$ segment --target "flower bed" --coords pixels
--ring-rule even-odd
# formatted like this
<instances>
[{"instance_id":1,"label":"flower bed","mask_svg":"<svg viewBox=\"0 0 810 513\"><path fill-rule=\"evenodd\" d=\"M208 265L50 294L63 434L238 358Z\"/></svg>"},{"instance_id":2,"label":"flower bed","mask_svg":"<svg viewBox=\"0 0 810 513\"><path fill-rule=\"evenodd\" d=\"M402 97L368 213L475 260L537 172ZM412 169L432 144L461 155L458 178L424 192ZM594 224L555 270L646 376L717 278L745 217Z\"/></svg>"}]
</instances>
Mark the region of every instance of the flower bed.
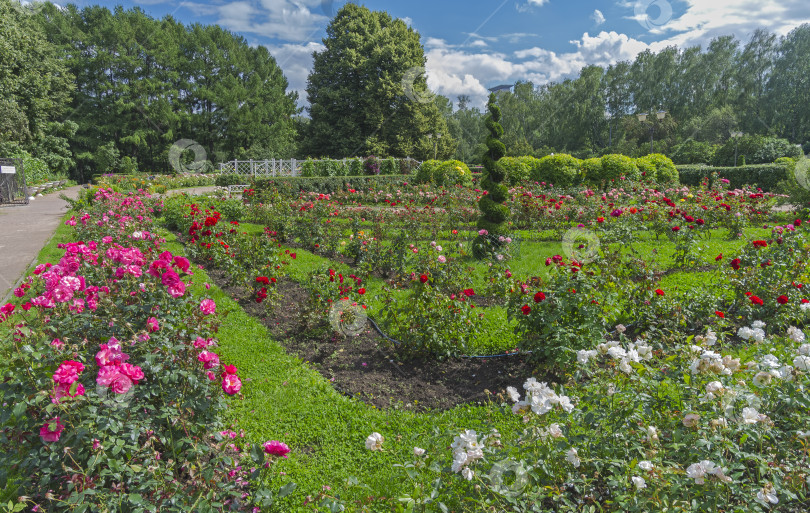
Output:
<instances>
[{"instance_id":1,"label":"flower bed","mask_svg":"<svg viewBox=\"0 0 810 513\"><path fill-rule=\"evenodd\" d=\"M77 242L60 245L65 253L58 263L40 265L14 292L17 300L0 308L0 326L3 381L0 386L4 407L0 416L0 466L4 486L19 487L22 503L36 511L95 511L101 508L123 511L221 511L251 511L255 504L272 504L275 494L268 489L266 469L275 457L286 456L281 443L273 442L263 447L232 440L234 433L219 420L227 396L240 394L242 384L235 367L220 361L216 351L219 320L213 300L195 295L187 288L194 272L188 260L163 250L152 219L159 204L145 195L123 195L99 189L90 210L77 213L65 223L75 227Z\"/></svg>"}]
</instances>

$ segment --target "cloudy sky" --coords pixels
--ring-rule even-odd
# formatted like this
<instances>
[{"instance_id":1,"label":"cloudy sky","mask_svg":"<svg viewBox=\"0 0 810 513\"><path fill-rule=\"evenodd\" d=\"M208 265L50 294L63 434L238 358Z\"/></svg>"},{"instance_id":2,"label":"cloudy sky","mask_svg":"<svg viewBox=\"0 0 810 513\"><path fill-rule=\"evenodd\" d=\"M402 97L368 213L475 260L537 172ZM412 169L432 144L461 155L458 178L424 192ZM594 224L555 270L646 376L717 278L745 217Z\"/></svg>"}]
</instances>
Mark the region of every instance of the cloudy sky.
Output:
<instances>
[{"instance_id":1,"label":"cloudy sky","mask_svg":"<svg viewBox=\"0 0 810 513\"><path fill-rule=\"evenodd\" d=\"M577 75L582 67L590 64L605 65L632 58L647 47L655 51L670 45L686 46L705 45L716 36L732 34L745 43L755 29L763 28L782 36L801 23L810 22L810 3L806 0L419 0L396 1L368 0L362 3L372 10L385 10L409 23L421 36L426 54L428 83L432 90L454 99L461 94L470 95L479 106L484 103L488 87L528 80L539 84ZM291 88L299 91L301 106L306 104L305 86L313 52L321 49L326 26L345 0L125 0L117 2L74 0L75 5L138 6L156 19L168 14L185 23L217 23L245 37L250 44L267 46L287 76Z\"/></svg>"}]
</instances>

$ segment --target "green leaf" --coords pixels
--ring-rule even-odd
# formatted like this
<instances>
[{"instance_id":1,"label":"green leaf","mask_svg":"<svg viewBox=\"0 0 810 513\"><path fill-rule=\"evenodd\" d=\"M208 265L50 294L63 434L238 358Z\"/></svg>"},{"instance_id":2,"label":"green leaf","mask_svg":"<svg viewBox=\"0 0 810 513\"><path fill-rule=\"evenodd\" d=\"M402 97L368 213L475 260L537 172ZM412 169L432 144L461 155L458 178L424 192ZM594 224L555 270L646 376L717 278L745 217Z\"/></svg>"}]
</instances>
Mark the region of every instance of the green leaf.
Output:
<instances>
[{"instance_id":1,"label":"green leaf","mask_svg":"<svg viewBox=\"0 0 810 513\"><path fill-rule=\"evenodd\" d=\"M285 497L291 493L296 489L297 485L296 483L292 482L290 482L279 489L278 495L279 499Z\"/></svg>"}]
</instances>

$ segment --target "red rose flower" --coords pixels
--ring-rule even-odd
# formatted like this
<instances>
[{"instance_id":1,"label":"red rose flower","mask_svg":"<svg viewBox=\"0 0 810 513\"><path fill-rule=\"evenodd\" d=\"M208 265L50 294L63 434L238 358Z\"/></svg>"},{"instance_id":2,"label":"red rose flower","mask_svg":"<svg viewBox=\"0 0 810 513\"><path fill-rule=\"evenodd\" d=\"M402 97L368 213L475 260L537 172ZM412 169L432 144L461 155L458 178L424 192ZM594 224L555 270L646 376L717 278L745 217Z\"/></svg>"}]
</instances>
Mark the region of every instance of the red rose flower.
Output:
<instances>
[{"instance_id":1,"label":"red rose flower","mask_svg":"<svg viewBox=\"0 0 810 513\"><path fill-rule=\"evenodd\" d=\"M470 288L463 290L464 294L468 297L474 296L475 294L474 289Z\"/></svg>"},{"instance_id":2,"label":"red rose flower","mask_svg":"<svg viewBox=\"0 0 810 513\"><path fill-rule=\"evenodd\" d=\"M723 256L721 252L720 255L719 253L715 259L715 261L718 261L722 260Z\"/></svg>"},{"instance_id":3,"label":"red rose flower","mask_svg":"<svg viewBox=\"0 0 810 513\"><path fill-rule=\"evenodd\" d=\"M739 258L736 258L732 260L730 264L733 269L738 270L739 270L740 266L740 262L741 262Z\"/></svg>"},{"instance_id":4,"label":"red rose flower","mask_svg":"<svg viewBox=\"0 0 810 513\"><path fill-rule=\"evenodd\" d=\"M528 305L524 305L521 309L521 310L524 315L528 315L531 311L531 309Z\"/></svg>"},{"instance_id":5,"label":"red rose flower","mask_svg":"<svg viewBox=\"0 0 810 513\"><path fill-rule=\"evenodd\" d=\"M655 293L660 296L664 296L665 294L663 290L661 289L657 289L656 288Z\"/></svg>"},{"instance_id":6,"label":"red rose flower","mask_svg":"<svg viewBox=\"0 0 810 513\"><path fill-rule=\"evenodd\" d=\"M715 311L715 315L716 315L721 318L724 318L724 313L721 311Z\"/></svg>"},{"instance_id":7,"label":"red rose flower","mask_svg":"<svg viewBox=\"0 0 810 513\"><path fill-rule=\"evenodd\" d=\"M365 288L361 288L357 290L358 294L363 295L365 294L366 290Z\"/></svg>"},{"instance_id":8,"label":"red rose flower","mask_svg":"<svg viewBox=\"0 0 810 513\"><path fill-rule=\"evenodd\" d=\"M673 232L676 232L680 230L680 227L678 226L673 226L672 229Z\"/></svg>"},{"instance_id":9,"label":"red rose flower","mask_svg":"<svg viewBox=\"0 0 810 513\"><path fill-rule=\"evenodd\" d=\"M768 245L766 241L762 240L756 240L752 242L755 247L764 247L762 248L768 247Z\"/></svg>"},{"instance_id":10,"label":"red rose flower","mask_svg":"<svg viewBox=\"0 0 810 513\"><path fill-rule=\"evenodd\" d=\"M537 292L534 296L534 300L537 304L538 303L545 300L546 299L546 295L542 292Z\"/></svg>"},{"instance_id":11,"label":"red rose flower","mask_svg":"<svg viewBox=\"0 0 810 513\"><path fill-rule=\"evenodd\" d=\"M789 298L785 295L781 295L777 298L777 302L782 305L786 304L789 302Z\"/></svg>"},{"instance_id":12,"label":"red rose flower","mask_svg":"<svg viewBox=\"0 0 810 513\"><path fill-rule=\"evenodd\" d=\"M758 297L759 296L751 295L749 298L752 303L752 304L759 305L761 305L760 306L764 304L763 300Z\"/></svg>"},{"instance_id":13,"label":"red rose flower","mask_svg":"<svg viewBox=\"0 0 810 513\"><path fill-rule=\"evenodd\" d=\"M428 281L428 277L426 274L422 274L420 277L420 279L421 283L425 283Z\"/></svg>"}]
</instances>

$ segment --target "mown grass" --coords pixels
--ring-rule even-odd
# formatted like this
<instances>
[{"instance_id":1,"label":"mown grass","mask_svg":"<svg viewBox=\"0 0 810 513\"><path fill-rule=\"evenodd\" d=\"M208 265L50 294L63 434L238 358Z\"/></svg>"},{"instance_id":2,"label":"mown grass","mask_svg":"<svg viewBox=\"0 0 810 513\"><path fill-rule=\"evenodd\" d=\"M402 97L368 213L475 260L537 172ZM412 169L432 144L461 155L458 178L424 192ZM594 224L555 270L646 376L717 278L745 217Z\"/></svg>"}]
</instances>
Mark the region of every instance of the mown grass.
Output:
<instances>
[{"instance_id":1,"label":"mown grass","mask_svg":"<svg viewBox=\"0 0 810 513\"><path fill-rule=\"evenodd\" d=\"M236 430L245 429L247 439L258 442L275 439L288 443L293 450L289 459L280 461L275 469L280 473L275 485L296 482L299 490L281 504L281 511L303 510L302 505L306 496L316 496L327 487L332 488L328 493L350 502L349 511L391 511L391 502L360 507L372 497L393 497L412 491L403 471L394 468L393 464L413 461L413 447L423 445L427 434L436 431L445 433L448 445L456 431L474 428L484 433L494 427L505 434L518 432L521 428L520 419L501 409L475 405L461 405L449 411L422 413L410 411L414 406L392 396L392 407L385 412L337 392L332 384L301 360L289 355L260 322L252 317L215 285L206 291L203 284L211 282L203 270L197 270L189 293L210 295L217 303L217 311L224 317L218 335L220 341L219 352L223 360L237 366L243 379L243 397L231 401L226 416ZM290 268L290 275L297 279L304 278L306 269L322 264L322 258L299 250L296 264ZM372 453L364 448L364 439L374 430L386 437L385 453ZM171 242L164 246L173 253L182 254L184 249L178 242ZM514 382L519 386L524 376ZM169 241L175 237L165 234ZM446 451L444 447L432 449Z\"/></svg>"}]
</instances>

